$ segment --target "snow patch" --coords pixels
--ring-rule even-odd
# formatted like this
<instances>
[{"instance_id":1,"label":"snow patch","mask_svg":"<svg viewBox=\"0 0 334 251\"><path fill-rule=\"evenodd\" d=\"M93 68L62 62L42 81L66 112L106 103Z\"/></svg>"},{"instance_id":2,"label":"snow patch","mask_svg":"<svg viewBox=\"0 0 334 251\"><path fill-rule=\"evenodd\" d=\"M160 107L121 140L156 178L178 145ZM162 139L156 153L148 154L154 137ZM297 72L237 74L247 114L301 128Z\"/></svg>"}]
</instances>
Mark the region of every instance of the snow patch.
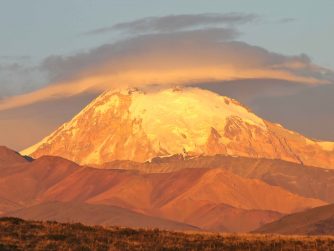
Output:
<instances>
[{"instance_id":1,"label":"snow patch","mask_svg":"<svg viewBox=\"0 0 334 251\"><path fill-rule=\"evenodd\" d=\"M141 93L136 93L132 95L132 103L130 109L130 113L133 119L140 119L144 130L156 149L161 147L171 152L179 153L185 151L190 152L198 150L198 146L204 146L213 127L223 136L227 119L231 116L239 116L243 122L259 127L266 131L266 126L263 120L232 99L204 90L196 88L187 88L176 91L173 89L169 89L162 91L145 94Z\"/></svg>"},{"instance_id":2,"label":"snow patch","mask_svg":"<svg viewBox=\"0 0 334 251\"><path fill-rule=\"evenodd\" d=\"M323 150L328 151L334 151L334 142L319 142L318 145L320 145Z\"/></svg>"}]
</instances>

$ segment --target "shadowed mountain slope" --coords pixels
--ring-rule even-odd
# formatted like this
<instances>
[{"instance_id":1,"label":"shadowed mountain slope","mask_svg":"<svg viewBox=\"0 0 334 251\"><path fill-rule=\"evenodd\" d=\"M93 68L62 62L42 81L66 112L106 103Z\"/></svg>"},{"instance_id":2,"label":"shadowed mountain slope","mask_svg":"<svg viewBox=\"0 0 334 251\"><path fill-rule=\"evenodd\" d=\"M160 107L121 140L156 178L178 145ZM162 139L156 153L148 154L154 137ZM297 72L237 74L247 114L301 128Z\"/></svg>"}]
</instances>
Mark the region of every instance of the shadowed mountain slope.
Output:
<instances>
[{"instance_id":1,"label":"shadowed mountain slope","mask_svg":"<svg viewBox=\"0 0 334 251\"><path fill-rule=\"evenodd\" d=\"M52 220L60 222L79 222L83 224L94 225L98 224L100 225L137 227L146 228L157 228L179 230L199 230L199 228L190 225L184 224L169 220L145 215L128 210L127 209L113 206L99 205L94 205L85 203L71 202L64 203L58 202L49 202L11 212L4 216L12 216L26 219L41 220Z\"/></svg>"},{"instance_id":2,"label":"shadowed mountain slope","mask_svg":"<svg viewBox=\"0 0 334 251\"><path fill-rule=\"evenodd\" d=\"M270 223L259 228L256 232L265 233L293 234L308 234L316 235L320 234L325 235L334 235L334 204L330 205L314 208L301 212L289 215L284 217L277 221Z\"/></svg>"}]
</instances>

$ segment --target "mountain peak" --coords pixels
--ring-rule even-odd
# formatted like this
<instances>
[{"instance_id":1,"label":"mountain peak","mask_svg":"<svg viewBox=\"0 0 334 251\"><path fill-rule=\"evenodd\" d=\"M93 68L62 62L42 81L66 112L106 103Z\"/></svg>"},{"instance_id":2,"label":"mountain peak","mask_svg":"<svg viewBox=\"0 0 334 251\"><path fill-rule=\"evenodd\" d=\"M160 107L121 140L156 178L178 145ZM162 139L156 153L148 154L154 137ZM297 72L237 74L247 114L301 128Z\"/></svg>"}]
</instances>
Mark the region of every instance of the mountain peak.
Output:
<instances>
[{"instance_id":1,"label":"mountain peak","mask_svg":"<svg viewBox=\"0 0 334 251\"><path fill-rule=\"evenodd\" d=\"M83 164L99 164L115 160L130 160L143 162L153 158L181 154L185 156L212 155L219 154L280 159L312 165L319 165L325 167L334 167L334 152L330 150L330 143L318 142L306 138L262 119L235 100L209 91L197 88L175 88L145 92L138 89L123 89L107 91L99 96L70 121L63 125L37 145L27 149L23 153L38 157L44 155L58 155ZM316 153L311 156L310 152Z\"/></svg>"},{"instance_id":2,"label":"mountain peak","mask_svg":"<svg viewBox=\"0 0 334 251\"><path fill-rule=\"evenodd\" d=\"M117 88L108 90L101 94L100 96L102 96L109 95L107 96L118 94L129 96L137 94L145 94L145 91L137 87L128 87L124 88Z\"/></svg>"}]
</instances>

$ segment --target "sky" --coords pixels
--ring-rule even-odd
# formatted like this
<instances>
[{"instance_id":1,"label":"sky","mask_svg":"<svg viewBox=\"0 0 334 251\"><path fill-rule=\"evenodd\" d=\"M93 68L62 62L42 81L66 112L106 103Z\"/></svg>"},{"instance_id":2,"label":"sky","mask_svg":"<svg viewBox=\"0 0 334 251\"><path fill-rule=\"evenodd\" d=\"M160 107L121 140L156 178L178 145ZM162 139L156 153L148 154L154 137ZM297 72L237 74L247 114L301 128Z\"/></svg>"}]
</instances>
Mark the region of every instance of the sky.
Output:
<instances>
[{"instance_id":1,"label":"sky","mask_svg":"<svg viewBox=\"0 0 334 251\"><path fill-rule=\"evenodd\" d=\"M324 66L334 68L334 53L331 47L334 42L334 17L332 13L334 6L334 2L330 0L297 0L293 1L285 0L280 1L254 0L209 0L172 0L168 1L156 0L148 0L144 1L136 0L61 0L57 1L45 0L24 1L16 0L1 0L0 19L1 38L0 43L0 55L10 57L27 57L34 62L42 59L52 54L67 54L93 47L110 41L115 38L111 35L95 37L80 36L81 33L115 24L121 22L129 21L149 16L160 16L176 14L221 13L236 12L256 14L264 19L258 23L249 25L242 28L243 34L242 38L247 42L261 46L273 51L289 54L307 53L315 62Z\"/></svg>"},{"instance_id":2,"label":"sky","mask_svg":"<svg viewBox=\"0 0 334 251\"><path fill-rule=\"evenodd\" d=\"M334 141L334 133L331 127L334 119L329 121L327 117L334 114L318 105L330 98L333 92L321 92L324 85L334 84L334 14L334 0L313 1L309 0L283 1L251 0L185 0L155 1L129 0L62 0L58 1L44 0L25 1L13 0L0 0L0 123L0 129L11 127L17 123L19 117L20 124L25 123L36 130L24 143L18 142L15 126L5 136L0 134L0 144L6 144L18 149L33 143L76 112L97 93L112 87L181 84L191 85L200 83L215 82L213 85L201 85L240 99L259 114L312 137ZM38 102L47 102L51 109L57 109L56 102L52 103L52 99L67 99L73 96L72 114L57 112L51 123L45 124L45 130L40 129L46 121L33 116L40 126L30 119L24 119L23 114ZM301 114L304 100L309 100L310 95L316 97L314 101L305 101L318 109L304 115L302 124L296 122L296 114ZM294 94L299 103L292 103L296 113L284 115L276 108L287 100L294 100ZM215 87L216 82L235 81L241 80L231 88ZM248 79L270 80L265 87ZM243 96L246 86L253 88L253 95ZM316 130L323 121L326 117L327 130ZM263 104L276 111L274 117L268 110L263 108ZM308 123L308 119L319 123Z\"/></svg>"}]
</instances>

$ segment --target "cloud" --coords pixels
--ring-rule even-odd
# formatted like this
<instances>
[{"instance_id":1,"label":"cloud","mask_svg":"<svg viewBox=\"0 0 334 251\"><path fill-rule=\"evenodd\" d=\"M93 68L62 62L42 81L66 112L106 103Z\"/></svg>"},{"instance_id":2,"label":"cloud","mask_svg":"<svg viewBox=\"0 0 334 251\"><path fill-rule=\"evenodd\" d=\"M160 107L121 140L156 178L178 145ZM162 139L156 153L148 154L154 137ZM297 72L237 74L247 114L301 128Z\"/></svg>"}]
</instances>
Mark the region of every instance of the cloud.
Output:
<instances>
[{"instance_id":1,"label":"cloud","mask_svg":"<svg viewBox=\"0 0 334 251\"><path fill-rule=\"evenodd\" d=\"M236 30L224 28L214 28L212 29L190 31L182 31L170 33L141 35L134 38L119 41L115 43L102 45L88 52L66 57L60 56L52 56L45 59L41 66L42 70L49 72L49 77L54 81L61 81L89 74L95 74L94 72L101 72L105 71L109 73L116 72L139 69L145 67L152 67L152 70L167 64L175 64L182 68L178 62L187 60L192 53L194 58L198 54L206 54L209 48L205 48L212 42L217 43L234 40L239 34ZM199 60L198 64L202 64Z\"/></svg>"},{"instance_id":2,"label":"cloud","mask_svg":"<svg viewBox=\"0 0 334 251\"><path fill-rule=\"evenodd\" d=\"M27 61L31 59L31 57L27 55L0 55L0 61L7 61L5 62L12 61Z\"/></svg>"},{"instance_id":3,"label":"cloud","mask_svg":"<svg viewBox=\"0 0 334 251\"><path fill-rule=\"evenodd\" d=\"M43 69L50 73L50 77L54 82L71 81L92 77L103 77L110 76L115 79L121 79L125 85L130 84L146 85L153 83L163 84L169 81L186 84L193 81L242 79L247 78L273 78L310 83L320 83L333 80L334 76L330 70L314 65L309 58L304 54L293 56L287 56L271 52L260 47L234 40L239 34L233 29L216 28L211 29L142 35L110 44L103 45L88 52L67 57L57 56L48 57L42 64Z\"/></svg>"},{"instance_id":4,"label":"cloud","mask_svg":"<svg viewBox=\"0 0 334 251\"><path fill-rule=\"evenodd\" d=\"M252 14L232 13L221 14L215 13L206 13L202 14L193 14L175 15L171 15L159 17L148 17L128 22L118 23L112 26L97 29L84 33L86 35L95 35L112 32L119 31L129 33L159 33L181 31L195 29L202 27L217 25L238 25L247 23L252 22L260 18L256 15Z\"/></svg>"},{"instance_id":5,"label":"cloud","mask_svg":"<svg viewBox=\"0 0 334 251\"><path fill-rule=\"evenodd\" d=\"M43 81L45 84L45 78L42 77L42 72L35 67L27 65L22 62L15 62L19 60L24 61L26 60L26 58L6 57L0 57L1 59L5 59L4 62L0 62L0 88L1 86L0 98L2 98L17 95L21 93L32 91L43 86ZM10 62L13 60L14 62Z\"/></svg>"},{"instance_id":6,"label":"cloud","mask_svg":"<svg viewBox=\"0 0 334 251\"><path fill-rule=\"evenodd\" d=\"M298 20L296 18L292 18L288 17L286 18L282 18L279 20L277 20L281 23L290 23L295 22Z\"/></svg>"},{"instance_id":7,"label":"cloud","mask_svg":"<svg viewBox=\"0 0 334 251\"><path fill-rule=\"evenodd\" d=\"M153 85L190 85L195 83L214 82L241 79L277 79L298 82L302 84L311 85L323 84L333 82L334 76L332 71L313 64L309 57L303 55L288 56L272 52L260 47L251 45L237 40L239 34L236 28L209 28L193 30L180 30L176 31L150 34L143 34L113 43L106 44L86 52L68 56L51 56L44 60L40 66L40 70L47 73L51 83L48 87L30 93L0 101L0 110L26 105L35 102L60 97L66 97L92 91L101 91L112 88L122 88L135 86L142 87Z\"/></svg>"}]
</instances>

